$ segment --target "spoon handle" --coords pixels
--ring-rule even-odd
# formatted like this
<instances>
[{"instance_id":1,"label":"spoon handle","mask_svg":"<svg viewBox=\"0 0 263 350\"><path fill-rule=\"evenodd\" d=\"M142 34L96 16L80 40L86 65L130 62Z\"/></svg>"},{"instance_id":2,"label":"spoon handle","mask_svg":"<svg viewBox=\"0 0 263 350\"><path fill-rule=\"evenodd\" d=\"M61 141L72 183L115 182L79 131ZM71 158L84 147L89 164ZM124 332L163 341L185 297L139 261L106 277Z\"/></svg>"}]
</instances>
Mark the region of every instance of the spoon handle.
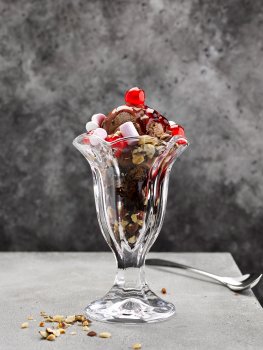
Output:
<instances>
[{"instance_id":1,"label":"spoon handle","mask_svg":"<svg viewBox=\"0 0 263 350\"><path fill-rule=\"evenodd\" d=\"M223 284L225 284L222 280L220 276L202 270L189 266L166 260L162 259L146 259L146 265L158 266L173 267L182 269L194 272L195 273L200 274L205 276L216 280Z\"/></svg>"}]
</instances>

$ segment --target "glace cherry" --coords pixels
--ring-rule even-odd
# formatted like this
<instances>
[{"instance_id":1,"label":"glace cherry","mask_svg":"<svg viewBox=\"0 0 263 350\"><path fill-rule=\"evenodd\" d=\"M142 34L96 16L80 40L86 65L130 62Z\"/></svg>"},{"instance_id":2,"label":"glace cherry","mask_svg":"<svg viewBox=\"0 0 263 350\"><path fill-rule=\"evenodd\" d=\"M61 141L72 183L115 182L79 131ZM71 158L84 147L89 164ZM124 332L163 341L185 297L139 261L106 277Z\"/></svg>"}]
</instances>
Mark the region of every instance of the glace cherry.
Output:
<instances>
[{"instance_id":1,"label":"glace cherry","mask_svg":"<svg viewBox=\"0 0 263 350\"><path fill-rule=\"evenodd\" d=\"M169 129L172 133L173 136L180 136L185 137L185 135L184 128L182 126L178 125L174 124L176 125L171 125L169 128ZM187 141L182 139L177 141L178 144L186 144L187 142Z\"/></svg>"},{"instance_id":2,"label":"glace cherry","mask_svg":"<svg viewBox=\"0 0 263 350\"><path fill-rule=\"evenodd\" d=\"M125 101L127 105L140 106L144 106L145 98L145 94L144 90L137 88L139 87L135 87L130 89L125 93Z\"/></svg>"}]
</instances>

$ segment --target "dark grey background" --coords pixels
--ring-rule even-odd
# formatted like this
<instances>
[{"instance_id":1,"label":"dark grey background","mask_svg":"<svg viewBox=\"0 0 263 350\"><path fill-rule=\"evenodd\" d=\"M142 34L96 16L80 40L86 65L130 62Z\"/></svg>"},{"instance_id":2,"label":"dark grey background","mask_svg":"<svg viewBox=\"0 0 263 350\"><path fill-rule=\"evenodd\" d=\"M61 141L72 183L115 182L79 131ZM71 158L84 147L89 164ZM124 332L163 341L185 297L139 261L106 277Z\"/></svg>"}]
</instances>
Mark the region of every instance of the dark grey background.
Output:
<instances>
[{"instance_id":1,"label":"dark grey background","mask_svg":"<svg viewBox=\"0 0 263 350\"><path fill-rule=\"evenodd\" d=\"M0 196L0 250L98 250L107 249L99 230L96 218L90 169L84 158L72 145L73 138L84 130L84 126L92 114L99 112L106 113L123 102L124 91L134 85L146 89L148 104L185 126L191 146L175 165L172 172L166 217L162 231L153 249L165 251L231 251L242 269L259 270L263 268L263 177L263 122L263 58L263 1L228 0L214 1L164 1L160 0L142 1L66 1L0 0Z\"/></svg>"}]
</instances>

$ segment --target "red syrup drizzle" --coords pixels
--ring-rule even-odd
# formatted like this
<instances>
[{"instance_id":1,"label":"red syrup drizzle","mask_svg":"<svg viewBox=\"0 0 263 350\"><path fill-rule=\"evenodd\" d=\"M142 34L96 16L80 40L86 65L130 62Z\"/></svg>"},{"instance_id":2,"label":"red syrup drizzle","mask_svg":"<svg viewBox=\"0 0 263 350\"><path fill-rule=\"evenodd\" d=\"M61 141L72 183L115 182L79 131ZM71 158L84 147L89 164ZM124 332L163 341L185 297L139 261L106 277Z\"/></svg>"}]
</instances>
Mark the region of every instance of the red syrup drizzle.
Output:
<instances>
[{"instance_id":1,"label":"red syrup drizzle","mask_svg":"<svg viewBox=\"0 0 263 350\"><path fill-rule=\"evenodd\" d=\"M114 153L117 158L122 154L123 149L127 146L127 142L123 140L122 141L116 142L112 145L112 149L113 147L115 149L115 153ZM112 142L123 138L120 136L109 136L105 138L105 141L110 142Z\"/></svg>"}]
</instances>

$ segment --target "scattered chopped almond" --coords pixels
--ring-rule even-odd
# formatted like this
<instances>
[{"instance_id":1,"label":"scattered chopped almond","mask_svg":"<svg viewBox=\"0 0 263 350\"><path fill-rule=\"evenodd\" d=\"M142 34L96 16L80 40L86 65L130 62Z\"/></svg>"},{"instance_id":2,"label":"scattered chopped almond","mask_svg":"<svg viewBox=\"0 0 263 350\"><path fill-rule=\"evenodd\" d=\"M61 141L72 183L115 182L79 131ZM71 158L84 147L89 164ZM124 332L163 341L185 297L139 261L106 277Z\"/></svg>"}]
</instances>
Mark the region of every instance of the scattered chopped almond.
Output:
<instances>
[{"instance_id":1,"label":"scattered chopped almond","mask_svg":"<svg viewBox=\"0 0 263 350\"><path fill-rule=\"evenodd\" d=\"M78 333L75 331L71 332L70 331L70 335L76 335Z\"/></svg>"},{"instance_id":2,"label":"scattered chopped almond","mask_svg":"<svg viewBox=\"0 0 263 350\"><path fill-rule=\"evenodd\" d=\"M53 329L53 334L57 337L61 336L60 335L60 330L58 329L54 330Z\"/></svg>"},{"instance_id":3,"label":"scattered chopped almond","mask_svg":"<svg viewBox=\"0 0 263 350\"><path fill-rule=\"evenodd\" d=\"M45 321L44 323L43 321L39 323L39 327L44 327L45 325Z\"/></svg>"},{"instance_id":4,"label":"scattered chopped almond","mask_svg":"<svg viewBox=\"0 0 263 350\"><path fill-rule=\"evenodd\" d=\"M99 337L102 338L110 338L111 337L111 333L107 332L101 332L100 334L99 332Z\"/></svg>"},{"instance_id":5,"label":"scattered chopped almond","mask_svg":"<svg viewBox=\"0 0 263 350\"><path fill-rule=\"evenodd\" d=\"M140 349L141 349L142 345L140 343L137 343L133 344L132 348L137 350Z\"/></svg>"},{"instance_id":6,"label":"scattered chopped almond","mask_svg":"<svg viewBox=\"0 0 263 350\"><path fill-rule=\"evenodd\" d=\"M54 334L49 334L46 339L49 341L54 341L56 337Z\"/></svg>"},{"instance_id":7,"label":"scattered chopped almond","mask_svg":"<svg viewBox=\"0 0 263 350\"><path fill-rule=\"evenodd\" d=\"M42 338L46 339L47 338L49 334L45 331L39 331L39 332L42 337Z\"/></svg>"},{"instance_id":8,"label":"scattered chopped almond","mask_svg":"<svg viewBox=\"0 0 263 350\"><path fill-rule=\"evenodd\" d=\"M88 331L89 329L89 327L88 326L84 326L82 327L83 331Z\"/></svg>"},{"instance_id":9,"label":"scattered chopped almond","mask_svg":"<svg viewBox=\"0 0 263 350\"><path fill-rule=\"evenodd\" d=\"M51 333L53 333L53 329L48 327L47 329L46 327L46 332Z\"/></svg>"},{"instance_id":10,"label":"scattered chopped almond","mask_svg":"<svg viewBox=\"0 0 263 350\"><path fill-rule=\"evenodd\" d=\"M60 335L61 334L65 334L66 333L65 329L61 328L59 328Z\"/></svg>"},{"instance_id":11,"label":"scattered chopped almond","mask_svg":"<svg viewBox=\"0 0 263 350\"><path fill-rule=\"evenodd\" d=\"M89 324L90 323L86 320L82 322L83 327L84 326L88 326Z\"/></svg>"},{"instance_id":12,"label":"scattered chopped almond","mask_svg":"<svg viewBox=\"0 0 263 350\"><path fill-rule=\"evenodd\" d=\"M85 316L83 315L75 315L75 319L78 321L81 321L82 322L86 320Z\"/></svg>"},{"instance_id":13,"label":"scattered chopped almond","mask_svg":"<svg viewBox=\"0 0 263 350\"><path fill-rule=\"evenodd\" d=\"M59 322L59 323L64 321L64 316L60 315L56 315L54 316L53 317L53 321L55 322Z\"/></svg>"},{"instance_id":14,"label":"scattered chopped almond","mask_svg":"<svg viewBox=\"0 0 263 350\"><path fill-rule=\"evenodd\" d=\"M75 322L76 318L75 320L75 315L71 315L73 316L67 316L65 320L66 323L71 323Z\"/></svg>"},{"instance_id":15,"label":"scattered chopped almond","mask_svg":"<svg viewBox=\"0 0 263 350\"><path fill-rule=\"evenodd\" d=\"M67 328L67 324L64 322L62 322L58 324L57 328Z\"/></svg>"},{"instance_id":16,"label":"scattered chopped almond","mask_svg":"<svg viewBox=\"0 0 263 350\"><path fill-rule=\"evenodd\" d=\"M166 294L167 293L166 288L162 288L161 291L162 294Z\"/></svg>"},{"instance_id":17,"label":"scattered chopped almond","mask_svg":"<svg viewBox=\"0 0 263 350\"><path fill-rule=\"evenodd\" d=\"M27 319L30 320L34 320L34 317L32 316L28 316Z\"/></svg>"},{"instance_id":18,"label":"scattered chopped almond","mask_svg":"<svg viewBox=\"0 0 263 350\"><path fill-rule=\"evenodd\" d=\"M65 323L65 328L67 328L73 325L69 323Z\"/></svg>"},{"instance_id":19,"label":"scattered chopped almond","mask_svg":"<svg viewBox=\"0 0 263 350\"><path fill-rule=\"evenodd\" d=\"M21 327L22 329L27 328L29 327L29 323L27 322L25 322L21 324Z\"/></svg>"}]
</instances>

